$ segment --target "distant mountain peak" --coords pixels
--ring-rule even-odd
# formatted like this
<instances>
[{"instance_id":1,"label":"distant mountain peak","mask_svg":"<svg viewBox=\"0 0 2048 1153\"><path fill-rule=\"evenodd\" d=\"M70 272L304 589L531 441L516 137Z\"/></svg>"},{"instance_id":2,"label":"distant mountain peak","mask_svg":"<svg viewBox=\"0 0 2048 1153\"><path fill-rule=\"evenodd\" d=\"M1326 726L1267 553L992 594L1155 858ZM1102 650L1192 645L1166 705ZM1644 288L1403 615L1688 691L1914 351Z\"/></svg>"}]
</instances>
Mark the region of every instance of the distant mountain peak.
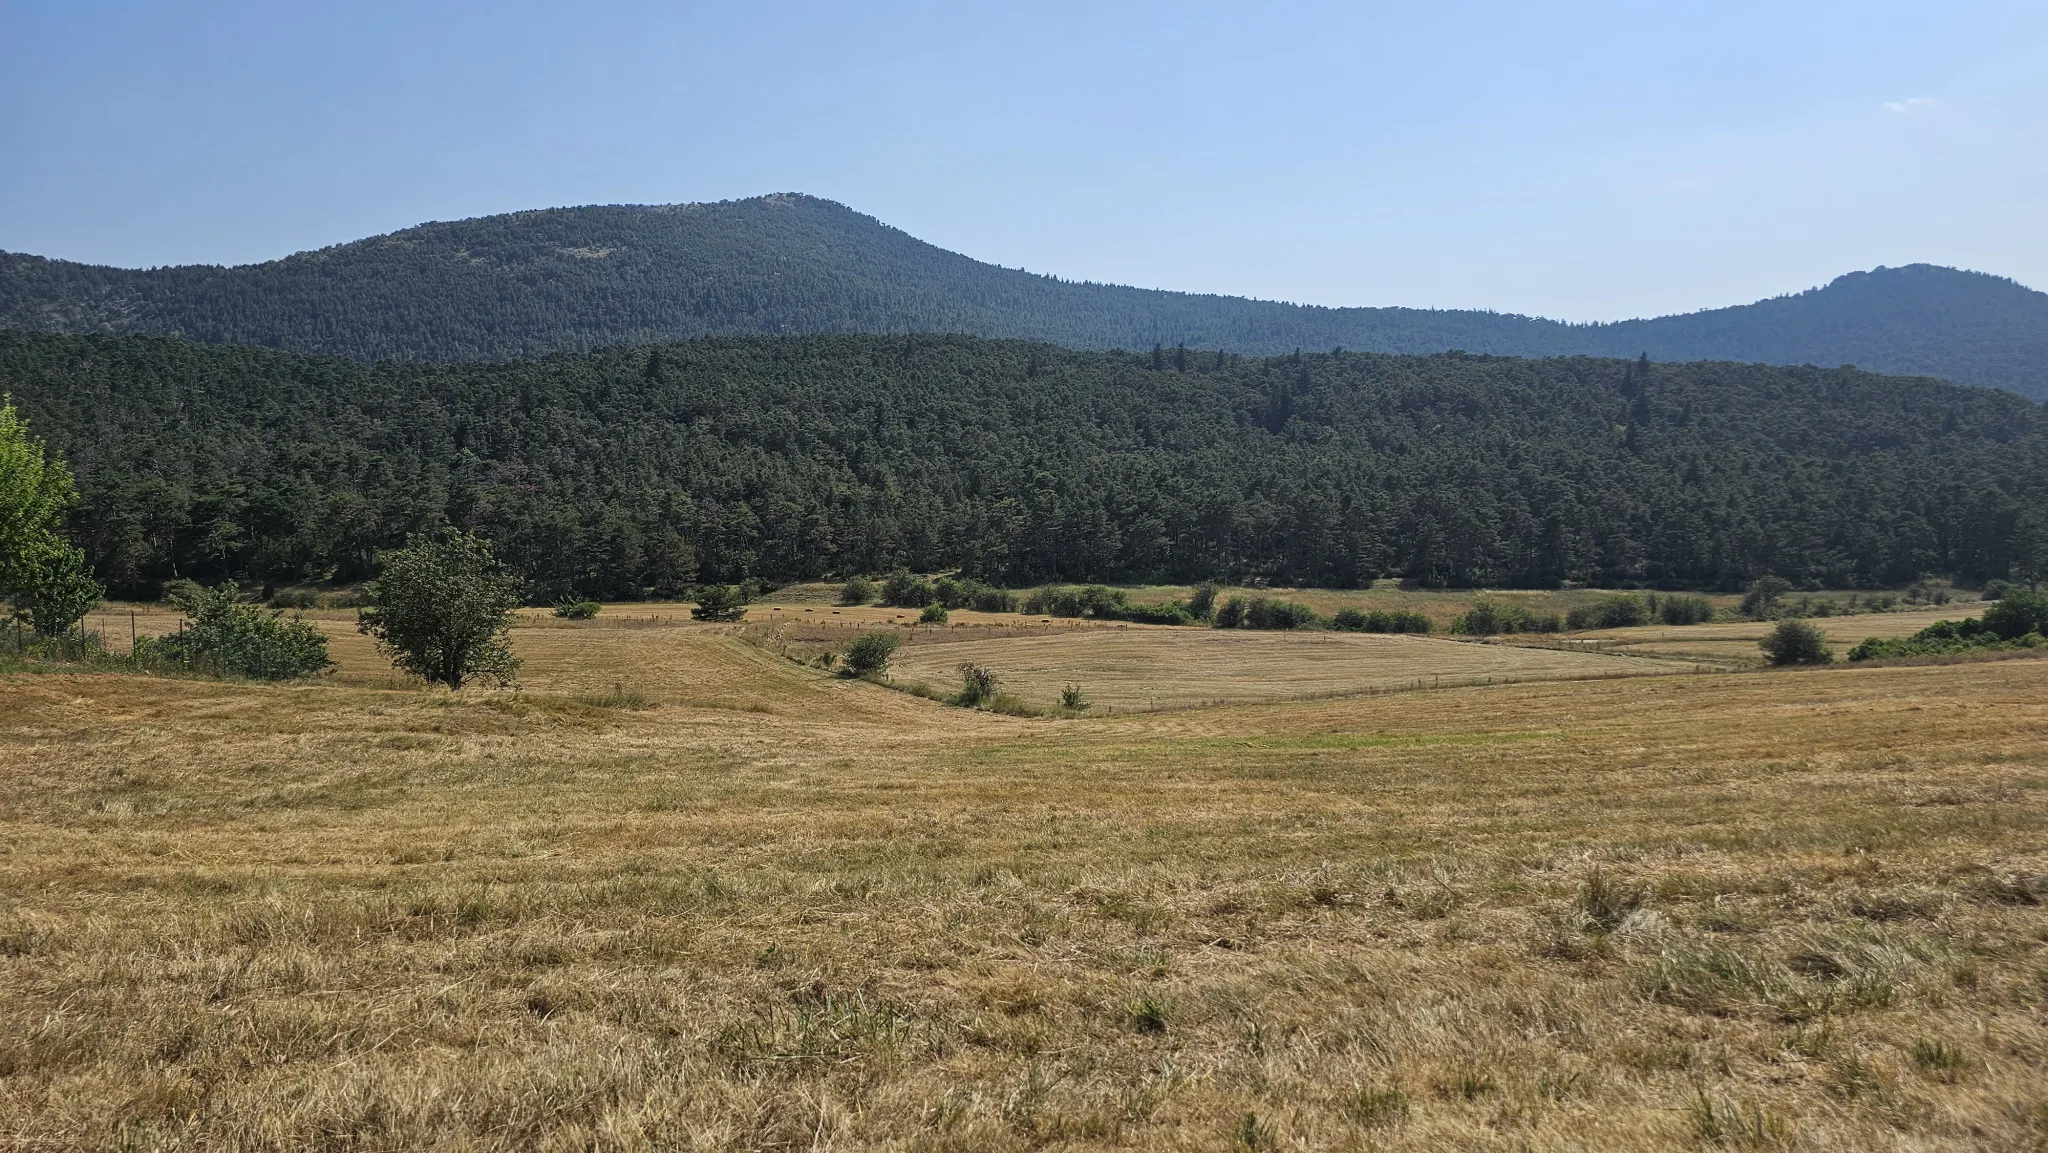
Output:
<instances>
[{"instance_id":1,"label":"distant mountain peak","mask_svg":"<svg viewBox=\"0 0 2048 1153\"><path fill-rule=\"evenodd\" d=\"M116 269L0 252L0 327L69 332L161 333L371 359L488 359L725 333L952 332L1037 340L1079 348L1176 346L1269 355L1299 348L1424 353L1447 350L1534 357L1571 354L1855 365L1880 371L1930 375L2048 398L2048 296L2001 277L1920 263L1846 273L1819 287L1742 306L1610 324L1573 324L1485 311L1324 307L1078 282L993 265L938 248L837 202L794 191L744 199L683 204L558 207L435 223L251 265Z\"/></svg>"}]
</instances>

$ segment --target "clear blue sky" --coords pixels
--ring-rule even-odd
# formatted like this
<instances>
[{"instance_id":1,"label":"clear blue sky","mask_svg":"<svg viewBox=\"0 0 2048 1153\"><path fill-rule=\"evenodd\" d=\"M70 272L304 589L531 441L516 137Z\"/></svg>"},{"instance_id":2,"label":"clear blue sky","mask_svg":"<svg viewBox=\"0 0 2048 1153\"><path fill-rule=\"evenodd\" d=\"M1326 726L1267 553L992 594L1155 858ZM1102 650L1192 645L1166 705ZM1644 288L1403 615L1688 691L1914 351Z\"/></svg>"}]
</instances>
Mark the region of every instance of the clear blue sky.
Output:
<instances>
[{"instance_id":1,"label":"clear blue sky","mask_svg":"<svg viewBox=\"0 0 2048 1153\"><path fill-rule=\"evenodd\" d=\"M1577 319L1610 319L1734 303L1814 285L1846 270L1923 261L1982 269L2048 289L2048 4L2036 1L1557 3L716 3L213 3L5 0L0 28L0 248L120 265L255 261L415 224L555 204L715 200L794 190L839 200L935 243L985 260L1076 278L1324 303L1484 307Z\"/></svg>"}]
</instances>

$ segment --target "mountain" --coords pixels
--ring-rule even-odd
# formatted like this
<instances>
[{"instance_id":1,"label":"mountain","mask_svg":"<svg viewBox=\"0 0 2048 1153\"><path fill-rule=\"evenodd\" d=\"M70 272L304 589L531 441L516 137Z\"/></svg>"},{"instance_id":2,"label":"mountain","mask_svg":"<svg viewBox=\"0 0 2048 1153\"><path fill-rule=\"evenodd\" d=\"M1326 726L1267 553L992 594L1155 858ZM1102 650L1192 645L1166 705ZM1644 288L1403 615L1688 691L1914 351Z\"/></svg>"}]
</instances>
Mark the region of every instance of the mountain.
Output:
<instances>
[{"instance_id":1,"label":"mountain","mask_svg":"<svg viewBox=\"0 0 2048 1153\"><path fill-rule=\"evenodd\" d=\"M1044 341L1078 349L1148 349L1157 344L1270 356L1299 348L1422 353L1449 350L1536 357L1574 354L1861 367L1998 387L2048 401L2048 296L2005 279L1924 265L1851 274L1818 289L1744 306L1655 319L1584 325L1478 311L1320 307L1072 282L982 263L931 245L830 201L793 194L711 204L567 208L436 223L256 265L126 270L0 252L0 327L69 333L169 334L363 359L467 360L518 357L709 335L932 332Z\"/></svg>"},{"instance_id":2,"label":"mountain","mask_svg":"<svg viewBox=\"0 0 2048 1153\"><path fill-rule=\"evenodd\" d=\"M542 597L671 595L694 581L780 580L955 566L997 582L1223 580L1345 586L1392 574L1429 586L1553 586L1563 581L1738 587L1766 571L1825 587L1896 585L1933 571L1974 579L2048 571L2048 410L2005 392L1837 368L1329 352L1251 359L1217 353L1079 352L1043 344L926 334L724 338L483 363L364 362L178 339L0 333L0 388L75 471L82 499L70 529L105 581L126 595L147 595L175 576L283 583L369 575L377 550L447 522L485 532Z\"/></svg>"}]
</instances>

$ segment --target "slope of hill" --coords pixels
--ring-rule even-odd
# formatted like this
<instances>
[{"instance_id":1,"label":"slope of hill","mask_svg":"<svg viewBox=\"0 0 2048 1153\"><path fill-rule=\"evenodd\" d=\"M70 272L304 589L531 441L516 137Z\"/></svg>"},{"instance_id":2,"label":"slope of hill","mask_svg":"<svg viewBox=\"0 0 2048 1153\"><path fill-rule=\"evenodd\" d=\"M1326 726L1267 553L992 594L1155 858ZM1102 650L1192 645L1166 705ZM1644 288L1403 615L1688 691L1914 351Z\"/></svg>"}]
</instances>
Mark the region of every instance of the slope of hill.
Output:
<instances>
[{"instance_id":1,"label":"slope of hill","mask_svg":"<svg viewBox=\"0 0 2048 1153\"><path fill-rule=\"evenodd\" d=\"M1822 364L1934 375L2048 399L2048 296L2000 278L1924 265L1853 274L1822 288L1749 306L1606 325L1577 325L1490 312L1318 307L1070 282L990 265L927 244L835 203L803 196L780 195L718 204L562 208L428 225L257 265L126 270L0 253L0 326L77 333L170 334L364 359L492 359L720 334L943 332L1045 341L1079 349L1147 349L1157 344L1270 356L1300 348L1425 353L1454 349L1514 356L1590 355Z\"/></svg>"},{"instance_id":2,"label":"slope of hill","mask_svg":"<svg viewBox=\"0 0 2048 1153\"><path fill-rule=\"evenodd\" d=\"M2048 411L2003 392L1841 369L1333 353L1268 358L1075 352L1041 344L913 335L721 338L482 364L379 364L163 338L0 334L0 385L76 470L84 499L73 528L102 575L120 591L143 591L175 575L282 582L367 575L376 549L447 521L484 530L544 597L671 595L695 580L791 579L953 565L1001 583L1218 579L1343 587L1395 574L1428 586L1554 586L1564 581L1736 587L1766 571L1830 587L1904 582L1930 571L1977 579L2048 568Z\"/></svg>"}]
</instances>

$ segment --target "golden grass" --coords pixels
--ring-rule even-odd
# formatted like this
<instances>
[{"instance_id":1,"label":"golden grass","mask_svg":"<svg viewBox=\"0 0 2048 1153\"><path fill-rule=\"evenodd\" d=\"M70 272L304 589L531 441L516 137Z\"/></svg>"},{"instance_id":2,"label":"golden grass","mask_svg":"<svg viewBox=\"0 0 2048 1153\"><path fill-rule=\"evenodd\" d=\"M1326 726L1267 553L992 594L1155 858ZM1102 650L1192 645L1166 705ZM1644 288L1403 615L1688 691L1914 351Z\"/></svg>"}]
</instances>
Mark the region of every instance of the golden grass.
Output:
<instances>
[{"instance_id":1,"label":"golden grass","mask_svg":"<svg viewBox=\"0 0 2048 1153\"><path fill-rule=\"evenodd\" d=\"M1058 722L978 714L807 671L713 628L547 628L518 629L527 689L460 694L349 685L257 686L109 675L17 675L0 681L0 1147L27 1149L1597 1149L2035 1149L2048 1137L2048 846L2048 662L1523 684ZM620 680L645 687L653 708L592 704Z\"/></svg>"},{"instance_id":2,"label":"golden grass","mask_svg":"<svg viewBox=\"0 0 2048 1153\"><path fill-rule=\"evenodd\" d=\"M957 640L956 630L919 632L891 664L891 679L956 689L962 662L991 667L1002 679L1002 688L1036 707L1057 705L1063 686L1077 685L1097 709L1123 711L1282 700L1459 685L1694 672L1696 666L1672 661L1482 644L1431 637L1364 635L1317 631L1292 633L1131 626L1012 636L977 631Z\"/></svg>"}]
</instances>

